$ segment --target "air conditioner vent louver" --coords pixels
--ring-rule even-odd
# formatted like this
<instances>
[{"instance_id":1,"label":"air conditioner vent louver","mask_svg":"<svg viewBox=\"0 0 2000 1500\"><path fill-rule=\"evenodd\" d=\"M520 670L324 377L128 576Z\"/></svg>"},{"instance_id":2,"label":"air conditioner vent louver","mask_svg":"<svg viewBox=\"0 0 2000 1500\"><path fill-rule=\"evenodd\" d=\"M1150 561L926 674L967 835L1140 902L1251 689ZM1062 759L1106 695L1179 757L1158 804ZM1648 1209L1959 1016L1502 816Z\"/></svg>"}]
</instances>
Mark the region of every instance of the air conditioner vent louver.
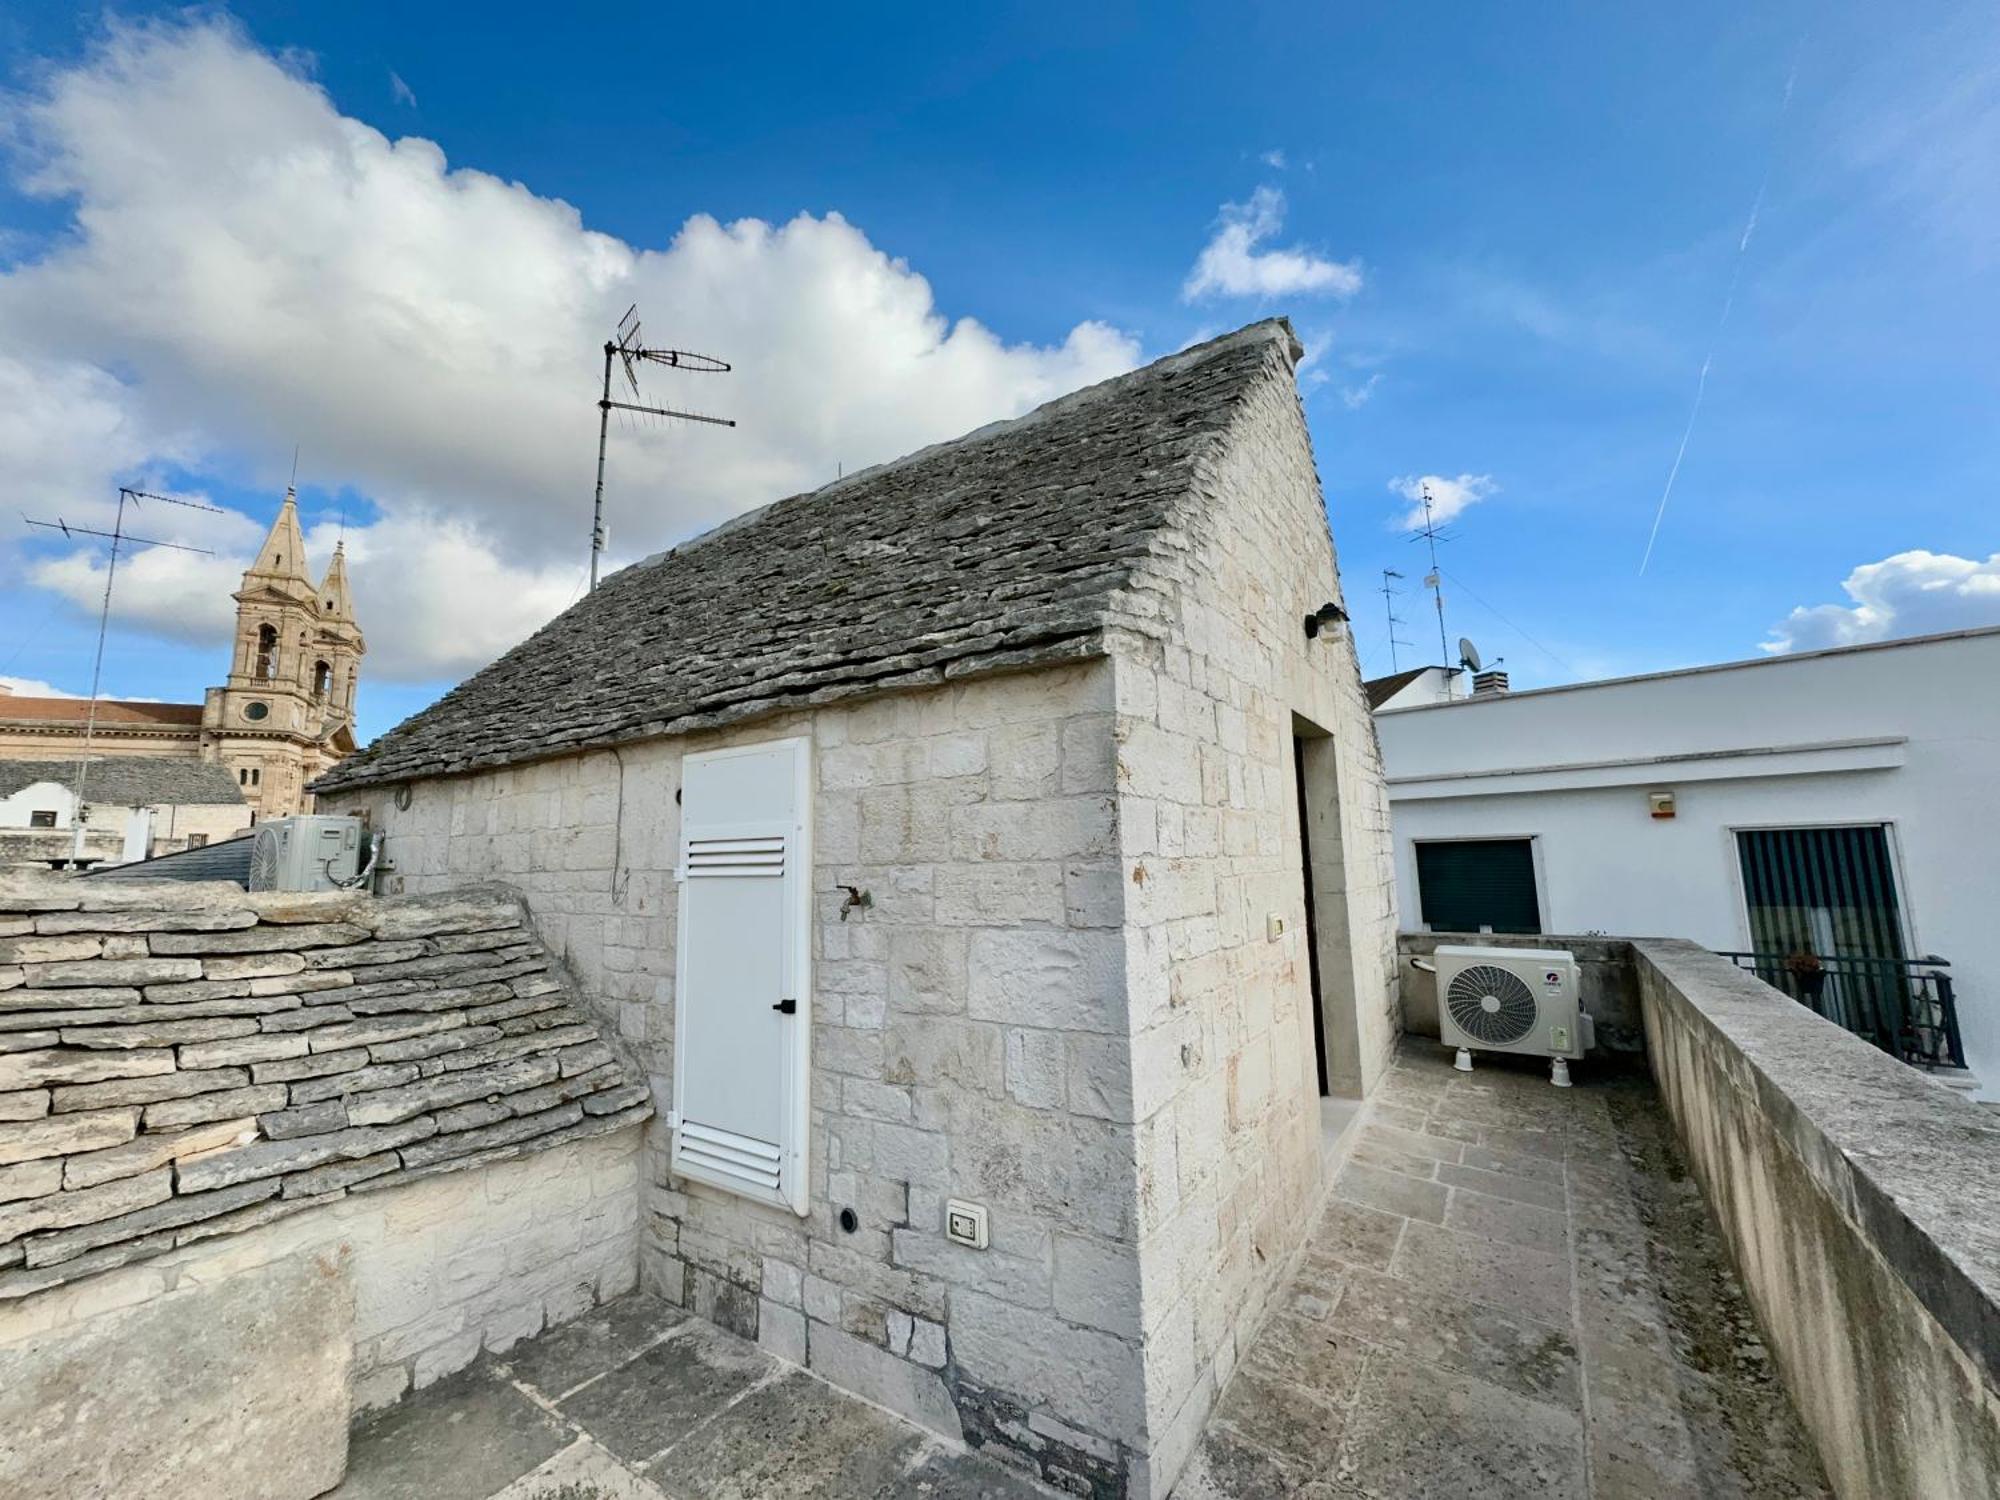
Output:
<instances>
[{"instance_id":1,"label":"air conditioner vent louver","mask_svg":"<svg viewBox=\"0 0 2000 1500\"><path fill-rule=\"evenodd\" d=\"M1518 1042L1535 1029L1540 1010L1532 990L1512 971L1490 965L1477 965L1461 970L1449 983L1446 1001L1453 1022L1477 1043L1503 1047Z\"/></svg>"}]
</instances>

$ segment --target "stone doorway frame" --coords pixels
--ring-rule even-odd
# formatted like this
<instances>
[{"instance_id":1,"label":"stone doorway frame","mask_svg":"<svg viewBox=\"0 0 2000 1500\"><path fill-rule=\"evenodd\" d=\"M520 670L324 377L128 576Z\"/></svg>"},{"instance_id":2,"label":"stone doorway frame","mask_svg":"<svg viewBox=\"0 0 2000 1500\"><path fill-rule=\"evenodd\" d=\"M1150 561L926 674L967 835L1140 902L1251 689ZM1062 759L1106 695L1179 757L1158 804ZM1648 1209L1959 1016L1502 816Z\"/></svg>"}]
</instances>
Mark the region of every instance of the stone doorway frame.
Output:
<instances>
[{"instance_id":1,"label":"stone doorway frame","mask_svg":"<svg viewBox=\"0 0 2000 1500\"><path fill-rule=\"evenodd\" d=\"M1314 1012L1314 1032L1321 1097L1360 1100L1364 1090L1341 806L1337 745L1332 732L1295 712L1290 717L1299 822L1301 874L1307 925L1308 981Z\"/></svg>"}]
</instances>

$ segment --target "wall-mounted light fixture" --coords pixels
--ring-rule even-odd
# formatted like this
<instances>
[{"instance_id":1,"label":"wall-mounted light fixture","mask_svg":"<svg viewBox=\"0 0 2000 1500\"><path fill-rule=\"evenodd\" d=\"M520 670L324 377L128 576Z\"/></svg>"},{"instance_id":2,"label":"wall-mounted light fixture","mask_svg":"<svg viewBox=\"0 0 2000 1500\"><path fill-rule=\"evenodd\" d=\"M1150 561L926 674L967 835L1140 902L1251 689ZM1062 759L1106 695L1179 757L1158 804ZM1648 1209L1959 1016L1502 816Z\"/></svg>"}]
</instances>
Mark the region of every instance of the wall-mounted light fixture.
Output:
<instances>
[{"instance_id":1,"label":"wall-mounted light fixture","mask_svg":"<svg viewBox=\"0 0 2000 1500\"><path fill-rule=\"evenodd\" d=\"M1317 637L1325 626L1340 622L1344 622L1349 618L1347 612L1338 603L1328 602L1312 613L1307 615L1304 620L1305 635L1310 639Z\"/></svg>"}]
</instances>

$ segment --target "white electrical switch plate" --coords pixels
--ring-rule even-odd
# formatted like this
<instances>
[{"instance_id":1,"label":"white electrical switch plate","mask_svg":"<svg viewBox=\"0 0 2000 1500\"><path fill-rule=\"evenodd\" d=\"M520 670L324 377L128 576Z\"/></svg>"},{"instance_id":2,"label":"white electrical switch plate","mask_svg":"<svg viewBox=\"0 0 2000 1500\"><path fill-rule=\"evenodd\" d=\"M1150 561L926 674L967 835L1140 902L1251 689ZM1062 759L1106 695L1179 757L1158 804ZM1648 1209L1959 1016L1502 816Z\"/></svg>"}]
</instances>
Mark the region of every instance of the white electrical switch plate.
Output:
<instances>
[{"instance_id":1,"label":"white electrical switch plate","mask_svg":"<svg viewBox=\"0 0 2000 1500\"><path fill-rule=\"evenodd\" d=\"M1283 936L1286 930L1286 918L1280 913L1269 913L1267 917L1267 940L1276 941Z\"/></svg>"},{"instance_id":2,"label":"white electrical switch plate","mask_svg":"<svg viewBox=\"0 0 2000 1500\"><path fill-rule=\"evenodd\" d=\"M947 1240L976 1249L986 1249L989 1242L987 1209L982 1205L952 1199L947 1201L945 1219Z\"/></svg>"}]
</instances>

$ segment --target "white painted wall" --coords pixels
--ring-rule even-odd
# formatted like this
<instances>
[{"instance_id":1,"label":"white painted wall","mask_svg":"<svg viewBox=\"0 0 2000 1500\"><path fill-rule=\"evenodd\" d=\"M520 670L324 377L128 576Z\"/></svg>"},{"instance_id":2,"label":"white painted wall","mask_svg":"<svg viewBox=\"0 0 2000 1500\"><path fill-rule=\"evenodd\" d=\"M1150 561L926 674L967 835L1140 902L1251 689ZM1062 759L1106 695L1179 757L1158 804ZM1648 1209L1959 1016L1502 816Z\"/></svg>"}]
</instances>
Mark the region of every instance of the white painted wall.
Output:
<instances>
[{"instance_id":1,"label":"white painted wall","mask_svg":"<svg viewBox=\"0 0 2000 1500\"><path fill-rule=\"evenodd\" d=\"M197 835L203 843L218 843L246 831L252 824L253 809L246 803L169 804L152 807L142 853L133 854L130 839L133 814L142 810L116 804L92 802L87 834L91 840L87 852L96 857L140 858L180 851L190 846L190 838ZM0 799L0 833L21 832L44 836L72 828L75 801L72 789L58 782L38 782ZM0 839L0 864L11 856L29 864L56 853L67 854L69 841ZM36 811L55 811L53 828L33 828L31 814Z\"/></svg>"},{"instance_id":2,"label":"white painted wall","mask_svg":"<svg viewBox=\"0 0 2000 1500\"><path fill-rule=\"evenodd\" d=\"M70 788L54 782L37 782L22 788L12 795L0 798L0 829L28 829L31 825L31 813L38 811L54 811L56 815L55 827L62 830L70 827L74 809L74 797Z\"/></svg>"},{"instance_id":3,"label":"white painted wall","mask_svg":"<svg viewBox=\"0 0 2000 1500\"><path fill-rule=\"evenodd\" d=\"M1401 906L1408 927L1422 927L1413 845L1422 839L1533 837L1543 928L1548 932L1683 937L1719 950L1750 947L1733 833L1745 827L1888 824L1911 953L1950 959L1969 1064L1993 1097L2000 1082L2000 948L1992 937L2000 884L2000 629L1978 631L1378 713L1376 720L1389 780ZM1651 791L1673 791L1677 816L1655 821L1647 803Z\"/></svg>"}]
</instances>

